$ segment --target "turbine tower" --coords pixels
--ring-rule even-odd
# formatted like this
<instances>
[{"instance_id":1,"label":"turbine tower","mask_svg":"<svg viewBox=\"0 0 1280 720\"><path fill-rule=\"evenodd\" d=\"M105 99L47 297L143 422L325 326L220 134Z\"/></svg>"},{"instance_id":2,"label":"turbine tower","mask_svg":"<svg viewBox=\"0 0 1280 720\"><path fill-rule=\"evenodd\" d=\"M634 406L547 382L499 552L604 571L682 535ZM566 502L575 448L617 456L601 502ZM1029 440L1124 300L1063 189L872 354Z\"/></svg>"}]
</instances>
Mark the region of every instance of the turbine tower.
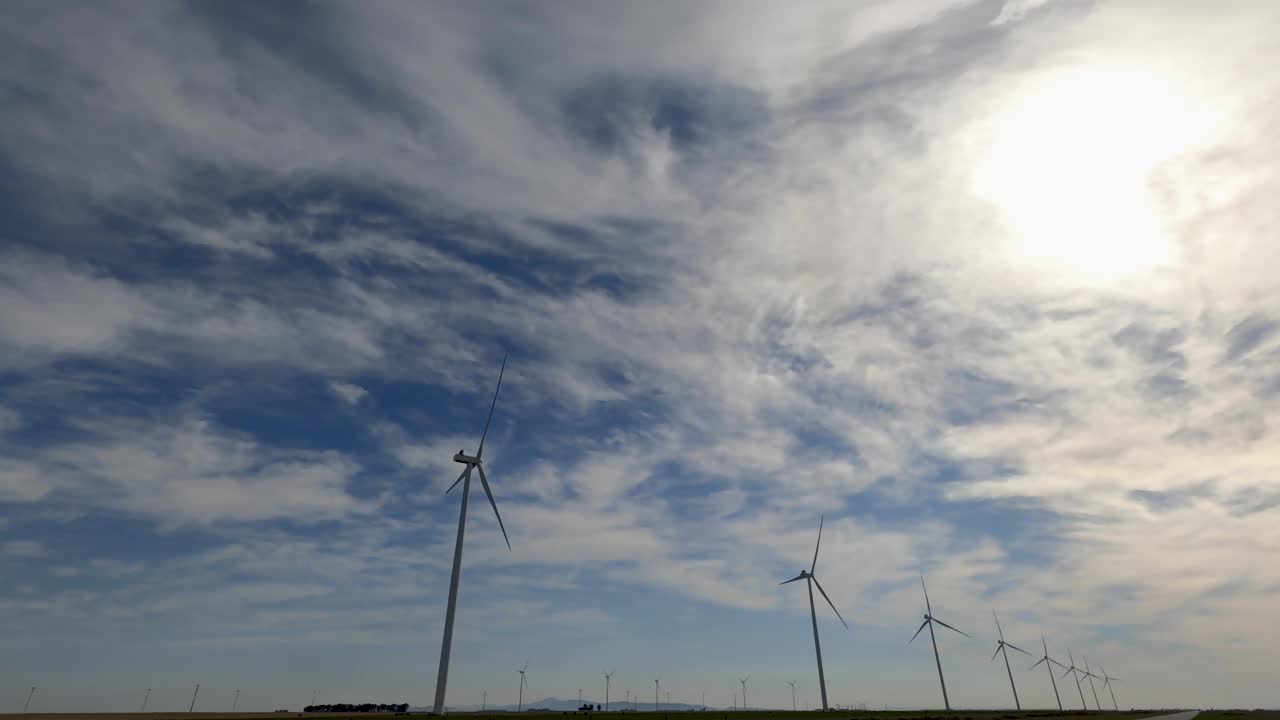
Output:
<instances>
[{"instance_id":1,"label":"turbine tower","mask_svg":"<svg viewBox=\"0 0 1280 720\"><path fill-rule=\"evenodd\" d=\"M518 712L522 712L522 702L523 690L526 685L526 674L528 662L527 659L523 668L517 671L520 676L518 702Z\"/></svg>"},{"instance_id":2,"label":"turbine tower","mask_svg":"<svg viewBox=\"0 0 1280 720\"><path fill-rule=\"evenodd\" d=\"M796 699L796 681L788 681L789 686L790 684L793 703L793 712L797 712Z\"/></svg>"},{"instance_id":3,"label":"turbine tower","mask_svg":"<svg viewBox=\"0 0 1280 720\"><path fill-rule=\"evenodd\" d=\"M603 674L606 680L606 691L605 695L606 699L605 706L606 713L609 709L609 692L611 677L616 671L616 669L614 670Z\"/></svg>"},{"instance_id":4,"label":"turbine tower","mask_svg":"<svg viewBox=\"0 0 1280 720\"><path fill-rule=\"evenodd\" d=\"M1047 652L1047 643L1042 633L1042 645L1044 649L1044 655L1034 664L1028 670L1033 669L1043 663L1045 664L1050 678L1060 712L1063 711L1063 707L1052 670L1052 665L1056 664L1061 667L1065 667L1059 662L1051 658Z\"/></svg>"},{"instance_id":5,"label":"turbine tower","mask_svg":"<svg viewBox=\"0 0 1280 720\"><path fill-rule=\"evenodd\" d=\"M811 568L807 571L802 569L796 577L781 583L783 585L803 579L807 583L811 614L811 620L813 632L823 710L829 710L828 706L818 629L816 618L816 609L813 594L813 589L816 584L819 591L829 604L847 630L847 625L816 577L816 564L824 520L824 516L820 516L820 527Z\"/></svg>"},{"instance_id":6,"label":"turbine tower","mask_svg":"<svg viewBox=\"0 0 1280 720\"><path fill-rule=\"evenodd\" d=\"M449 594L434 703L434 712L441 715L444 707L456 605L461 569L464 533L472 471L477 472L486 495L494 511L506 542L510 551L510 544L482 465L482 456L484 444L496 404L507 359L505 353L497 384L476 456L465 455L461 449L453 456L454 461L464 465L464 470L446 492L447 495L460 481L463 486L457 536L453 561Z\"/></svg>"},{"instance_id":7,"label":"turbine tower","mask_svg":"<svg viewBox=\"0 0 1280 720\"><path fill-rule=\"evenodd\" d=\"M142 704L139 712L145 712L149 700L149 696L151 692L151 688L147 688L145 693L144 700Z\"/></svg>"},{"instance_id":8,"label":"turbine tower","mask_svg":"<svg viewBox=\"0 0 1280 720\"><path fill-rule=\"evenodd\" d=\"M1066 677L1066 675L1071 674L1076 682L1082 703L1082 707L1087 711L1087 704L1083 695L1081 684L1079 680L1079 669L1074 664L1074 660L1068 647L1069 659L1071 664L1064 673L1062 677Z\"/></svg>"},{"instance_id":9,"label":"turbine tower","mask_svg":"<svg viewBox=\"0 0 1280 720\"><path fill-rule=\"evenodd\" d=\"M744 678L738 678L742 688L743 707L744 711L748 709L746 689L746 681L750 679L750 674Z\"/></svg>"},{"instance_id":10,"label":"turbine tower","mask_svg":"<svg viewBox=\"0 0 1280 720\"><path fill-rule=\"evenodd\" d=\"M923 577L921 576L922 587L926 601L926 612L922 623L910 640L909 645L916 638L925 627L929 627L932 643L946 710L951 710L944 680L933 625L937 624L971 638L965 633L932 616L931 607Z\"/></svg>"},{"instance_id":11,"label":"turbine tower","mask_svg":"<svg viewBox=\"0 0 1280 720\"><path fill-rule=\"evenodd\" d=\"M232 712L235 712L238 705L238 699L240 694L240 690L238 688L235 692L235 696L233 702L233 708Z\"/></svg>"},{"instance_id":12,"label":"turbine tower","mask_svg":"<svg viewBox=\"0 0 1280 720\"><path fill-rule=\"evenodd\" d=\"M189 713L194 711L194 706L198 695L199 687L199 683L197 683L194 690L192 699L191 704L189 708Z\"/></svg>"},{"instance_id":13,"label":"turbine tower","mask_svg":"<svg viewBox=\"0 0 1280 720\"><path fill-rule=\"evenodd\" d=\"M1020 703L1012 675L1007 655L1007 649L1011 648L1026 655L1030 656L1030 654L1018 647L1006 642L1003 637L1002 629L998 621L998 617L993 609L993 614L1000 638L990 661L994 661L997 654L1003 653L1007 671L1014 697L1016 709L1020 711Z\"/></svg>"},{"instance_id":14,"label":"turbine tower","mask_svg":"<svg viewBox=\"0 0 1280 720\"><path fill-rule=\"evenodd\" d=\"M1082 656L1085 664L1085 674L1089 681L1092 693L1095 698L1095 706L1100 712L1101 708L1096 691L1096 688L1093 681L1096 676L1091 673L1087 660L1087 656Z\"/></svg>"},{"instance_id":15,"label":"turbine tower","mask_svg":"<svg viewBox=\"0 0 1280 720\"><path fill-rule=\"evenodd\" d=\"M32 686L29 691L28 697L24 706L23 714L27 713L30 703L36 689L36 686Z\"/></svg>"},{"instance_id":16,"label":"turbine tower","mask_svg":"<svg viewBox=\"0 0 1280 720\"><path fill-rule=\"evenodd\" d=\"M660 677L656 677L654 681L655 683L655 712L659 711L659 683Z\"/></svg>"},{"instance_id":17,"label":"turbine tower","mask_svg":"<svg viewBox=\"0 0 1280 720\"><path fill-rule=\"evenodd\" d=\"M1119 679L1107 675L1105 669L1100 666L1100 670L1102 671L1104 680L1104 686L1110 693L1114 708L1118 713L1118 704L1115 698L1112 686L1112 681Z\"/></svg>"}]
</instances>

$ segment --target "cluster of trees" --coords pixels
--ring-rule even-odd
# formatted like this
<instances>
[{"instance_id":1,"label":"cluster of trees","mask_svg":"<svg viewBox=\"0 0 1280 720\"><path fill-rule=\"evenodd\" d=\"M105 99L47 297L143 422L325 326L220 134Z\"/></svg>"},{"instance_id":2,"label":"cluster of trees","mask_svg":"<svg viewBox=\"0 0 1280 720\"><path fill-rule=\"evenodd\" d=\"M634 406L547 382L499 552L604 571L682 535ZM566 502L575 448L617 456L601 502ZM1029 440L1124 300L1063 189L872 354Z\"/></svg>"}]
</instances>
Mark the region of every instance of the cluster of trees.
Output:
<instances>
[{"instance_id":1,"label":"cluster of trees","mask_svg":"<svg viewBox=\"0 0 1280 720\"><path fill-rule=\"evenodd\" d=\"M371 703L355 704L337 703L339 704L309 705L303 708L303 712L312 713L332 712L337 713L396 712L401 713L407 712L409 704L389 704Z\"/></svg>"}]
</instances>

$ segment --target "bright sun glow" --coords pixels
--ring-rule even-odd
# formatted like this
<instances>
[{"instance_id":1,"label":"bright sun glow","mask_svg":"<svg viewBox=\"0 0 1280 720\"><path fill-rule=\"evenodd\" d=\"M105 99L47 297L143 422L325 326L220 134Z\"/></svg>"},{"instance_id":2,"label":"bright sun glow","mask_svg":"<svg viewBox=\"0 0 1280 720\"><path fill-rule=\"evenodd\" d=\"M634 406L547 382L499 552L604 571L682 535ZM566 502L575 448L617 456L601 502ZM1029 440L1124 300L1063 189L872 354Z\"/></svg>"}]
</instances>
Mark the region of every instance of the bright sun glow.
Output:
<instances>
[{"instance_id":1,"label":"bright sun glow","mask_svg":"<svg viewBox=\"0 0 1280 720\"><path fill-rule=\"evenodd\" d=\"M975 170L974 190L996 206L1014 238L1019 259L1052 267L1088 281L1113 281L1175 261L1174 250L1164 231L1160 209L1146 186L1149 175L1162 163L1212 138L1215 127L1207 102L1199 101L1172 76L1136 66L1079 66L1040 76L992 119L990 148Z\"/></svg>"}]
</instances>

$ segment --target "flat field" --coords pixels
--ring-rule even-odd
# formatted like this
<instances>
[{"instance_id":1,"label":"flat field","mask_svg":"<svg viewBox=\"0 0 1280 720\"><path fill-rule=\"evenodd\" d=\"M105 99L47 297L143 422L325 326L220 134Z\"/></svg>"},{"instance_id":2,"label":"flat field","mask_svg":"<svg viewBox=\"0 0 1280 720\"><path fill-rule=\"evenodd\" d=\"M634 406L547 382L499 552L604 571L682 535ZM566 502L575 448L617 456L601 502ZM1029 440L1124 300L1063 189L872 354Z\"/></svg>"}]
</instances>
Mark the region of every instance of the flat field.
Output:
<instances>
[{"instance_id":1,"label":"flat field","mask_svg":"<svg viewBox=\"0 0 1280 720\"><path fill-rule=\"evenodd\" d=\"M819 711L722 711L688 712L621 711L601 712L450 712L448 716L464 716L469 720L621 720L631 716L639 716L644 720L713 720L717 714L725 720L814 720L815 716L837 720L1084 720L1134 720L1175 712L1177 710L1135 710L1118 712L1033 710L1029 711L997 710L911 711L860 711L834 710L823 713ZM180 712L54 714L50 713L12 714L3 715L4 720L289 720L293 718L306 718L310 720L426 720L432 716L426 712L397 715L389 713L310 713L292 712L190 713ZM1196 720L1280 720L1280 711L1216 711L1202 714Z\"/></svg>"}]
</instances>

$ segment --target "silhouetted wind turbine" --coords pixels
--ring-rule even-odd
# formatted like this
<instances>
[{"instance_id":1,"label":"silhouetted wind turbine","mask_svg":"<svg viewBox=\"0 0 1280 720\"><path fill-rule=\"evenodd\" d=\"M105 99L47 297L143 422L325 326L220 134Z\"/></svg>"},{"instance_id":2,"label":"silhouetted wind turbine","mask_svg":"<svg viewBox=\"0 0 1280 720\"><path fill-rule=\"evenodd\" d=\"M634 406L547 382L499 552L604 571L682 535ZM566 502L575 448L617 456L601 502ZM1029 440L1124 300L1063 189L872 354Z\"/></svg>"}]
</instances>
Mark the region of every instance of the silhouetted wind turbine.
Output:
<instances>
[{"instance_id":1,"label":"silhouetted wind turbine","mask_svg":"<svg viewBox=\"0 0 1280 720\"><path fill-rule=\"evenodd\" d=\"M145 693L143 702L139 711L144 713L149 700L149 696L151 692L151 688L147 688Z\"/></svg>"},{"instance_id":2,"label":"silhouetted wind turbine","mask_svg":"<svg viewBox=\"0 0 1280 720\"><path fill-rule=\"evenodd\" d=\"M510 544L482 465L483 447L496 405L507 358L505 354L490 409L476 455L467 457L461 449L452 459L466 467L446 492L447 495L460 481L463 485L462 497L451 577L449 594L434 704L434 713L441 714L444 706L457 597L460 577L465 526L471 477L473 470L479 474L481 483L496 516L509 550Z\"/></svg>"},{"instance_id":3,"label":"silhouetted wind turbine","mask_svg":"<svg viewBox=\"0 0 1280 720\"><path fill-rule=\"evenodd\" d=\"M608 711L609 709L609 692L611 676L616 672L616 668L615 670L603 674L606 680L606 693L605 695L606 699L605 706L606 704L605 710Z\"/></svg>"},{"instance_id":4,"label":"silhouetted wind turbine","mask_svg":"<svg viewBox=\"0 0 1280 720\"><path fill-rule=\"evenodd\" d=\"M1071 674L1075 680L1078 688L1083 709L1087 710L1087 704L1084 697L1078 675L1079 669L1074 664L1074 660L1068 647L1069 659L1071 663L1062 677L1066 677L1067 674Z\"/></svg>"},{"instance_id":5,"label":"silhouetted wind turbine","mask_svg":"<svg viewBox=\"0 0 1280 720\"><path fill-rule=\"evenodd\" d=\"M793 712L797 712L796 699L796 681L788 681L789 686L790 684L793 703Z\"/></svg>"},{"instance_id":6,"label":"silhouetted wind turbine","mask_svg":"<svg viewBox=\"0 0 1280 720\"><path fill-rule=\"evenodd\" d=\"M1044 662L1046 666L1060 711L1064 710L1052 671L1052 665L1055 664L1061 667L1065 667L1059 662L1051 658L1047 652L1047 643L1042 633L1042 645L1044 649L1044 655L1034 664L1028 670L1033 669Z\"/></svg>"},{"instance_id":7,"label":"silhouetted wind turbine","mask_svg":"<svg viewBox=\"0 0 1280 720\"><path fill-rule=\"evenodd\" d=\"M526 685L526 674L528 662L527 659L523 668L517 671L520 675L520 679L518 701L518 712L522 711L522 700L523 690Z\"/></svg>"},{"instance_id":8,"label":"silhouetted wind turbine","mask_svg":"<svg viewBox=\"0 0 1280 720\"><path fill-rule=\"evenodd\" d=\"M1112 686L1112 681L1119 679L1107 675L1105 669L1100 666L1100 670L1102 671L1104 680L1104 688L1108 689L1109 692L1113 701L1113 706L1118 713L1118 704L1115 698Z\"/></svg>"},{"instance_id":9,"label":"silhouetted wind turbine","mask_svg":"<svg viewBox=\"0 0 1280 720\"><path fill-rule=\"evenodd\" d=\"M193 712L196 699L198 695L199 688L199 684L197 683L194 690L192 699L191 704L189 708L189 712Z\"/></svg>"},{"instance_id":10,"label":"silhouetted wind turbine","mask_svg":"<svg viewBox=\"0 0 1280 720\"><path fill-rule=\"evenodd\" d=\"M29 691L28 697L24 706L23 714L27 713L33 695L36 689L36 686L32 686Z\"/></svg>"},{"instance_id":11,"label":"silhouetted wind turbine","mask_svg":"<svg viewBox=\"0 0 1280 720\"><path fill-rule=\"evenodd\" d=\"M796 577L779 584L783 585L800 580L806 580L807 584L811 611L811 619L813 631L823 709L828 710L828 706L818 629L816 621L816 609L813 594L813 588L816 584L819 591L829 604L847 630L847 625L816 577L816 565L824 520L824 516L820 516L820 527L813 560L811 567L808 571L802 569Z\"/></svg>"},{"instance_id":12,"label":"silhouetted wind turbine","mask_svg":"<svg viewBox=\"0 0 1280 720\"><path fill-rule=\"evenodd\" d=\"M994 661L997 654L1003 653L1007 671L1014 697L1016 709L1020 710L1020 703L1012 675L1007 655L1007 649L1011 648L1030 657L1030 654L1018 647L1006 642L1003 637L1002 629L999 623L998 617L993 609L993 617L997 626L999 638L995 651L990 661Z\"/></svg>"},{"instance_id":13,"label":"silhouetted wind turbine","mask_svg":"<svg viewBox=\"0 0 1280 720\"><path fill-rule=\"evenodd\" d=\"M659 698L659 683L660 677L656 677L654 681L655 683L655 711L658 711L660 703Z\"/></svg>"},{"instance_id":14,"label":"silhouetted wind turbine","mask_svg":"<svg viewBox=\"0 0 1280 720\"><path fill-rule=\"evenodd\" d=\"M946 709L950 710L949 700L943 675L933 627L935 623L965 636L970 637L965 633L932 616L931 607L923 577L921 576L922 587L926 601L926 611L923 622L911 639L909 645L916 638L925 627L929 627L933 649Z\"/></svg>"},{"instance_id":15,"label":"silhouetted wind turbine","mask_svg":"<svg viewBox=\"0 0 1280 720\"><path fill-rule=\"evenodd\" d=\"M1093 681L1096 676L1091 673L1087 660L1087 656L1082 656L1085 664L1085 674L1089 681L1092 693L1095 698L1095 707L1100 711L1100 704Z\"/></svg>"},{"instance_id":16,"label":"silhouetted wind turbine","mask_svg":"<svg viewBox=\"0 0 1280 720\"><path fill-rule=\"evenodd\" d=\"M743 709L747 710L749 707L747 703L746 682L750 677L750 674L744 678L739 678L739 681L742 687Z\"/></svg>"}]
</instances>

